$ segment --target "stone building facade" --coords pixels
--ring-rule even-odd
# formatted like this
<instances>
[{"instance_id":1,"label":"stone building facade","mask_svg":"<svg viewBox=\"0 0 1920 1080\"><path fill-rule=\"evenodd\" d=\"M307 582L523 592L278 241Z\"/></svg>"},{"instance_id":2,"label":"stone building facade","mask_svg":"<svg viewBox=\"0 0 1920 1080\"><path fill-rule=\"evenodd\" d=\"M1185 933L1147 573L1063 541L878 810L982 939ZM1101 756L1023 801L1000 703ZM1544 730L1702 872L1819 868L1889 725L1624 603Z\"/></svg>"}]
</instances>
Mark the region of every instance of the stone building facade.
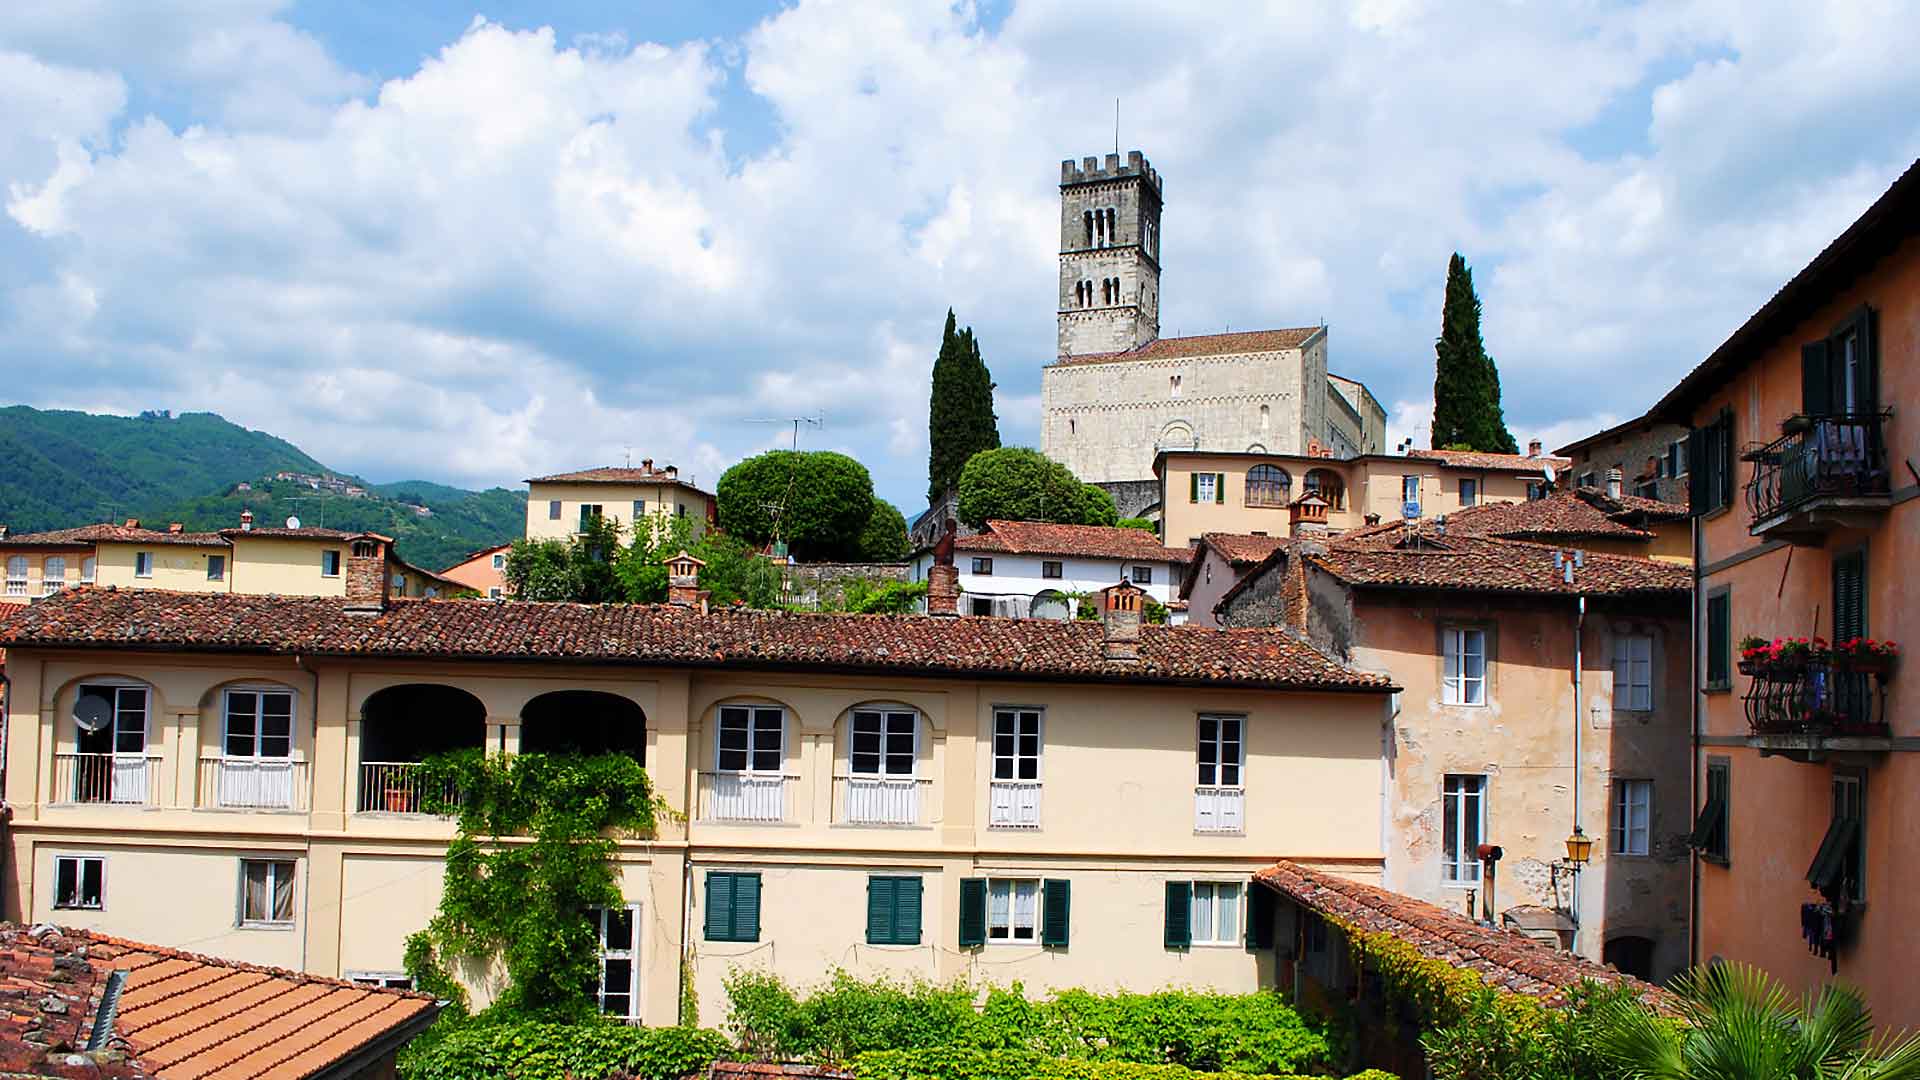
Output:
<instances>
[{"instance_id":1,"label":"stone building facade","mask_svg":"<svg viewBox=\"0 0 1920 1080\"><path fill-rule=\"evenodd\" d=\"M1687 428L1681 425L1639 418L1589 436L1558 450L1558 455L1570 459L1569 485L1607 490L1610 470L1620 469L1622 493L1674 503L1685 503L1688 497Z\"/></svg>"},{"instance_id":2,"label":"stone building facade","mask_svg":"<svg viewBox=\"0 0 1920 1080\"><path fill-rule=\"evenodd\" d=\"M1062 163L1057 360L1042 372L1042 451L1090 483L1149 479L1155 452L1168 448L1297 453L1333 446L1340 457L1379 451L1385 439L1385 412L1362 384L1327 374L1327 328L1320 326L1166 339L1159 338L1161 179L1138 150L1123 162L1117 154Z\"/></svg>"}]
</instances>

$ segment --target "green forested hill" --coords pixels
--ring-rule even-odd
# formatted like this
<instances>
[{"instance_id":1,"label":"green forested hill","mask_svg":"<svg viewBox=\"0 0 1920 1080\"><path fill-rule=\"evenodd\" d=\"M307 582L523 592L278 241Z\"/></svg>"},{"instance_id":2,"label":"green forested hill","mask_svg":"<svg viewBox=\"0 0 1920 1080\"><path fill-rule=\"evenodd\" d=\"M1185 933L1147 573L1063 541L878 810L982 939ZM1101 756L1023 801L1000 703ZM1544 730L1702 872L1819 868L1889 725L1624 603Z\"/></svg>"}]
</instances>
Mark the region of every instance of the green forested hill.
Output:
<instances>
[{"instance_id":1,"label":"green forested hill","mask_svg":"<svg viewBox=\"0 0 1920 1080\"><path fill-rule=\"evenodd\" d=\"M16 407L0 408L0 521L20 533L137 516L151 526L177 521L194 530L237 527L242 509L252 508L260 525L276 525L297 514L305 524L374 531L395 537L402 556L426 568L440 570L471 551L515 539L524 531L525 493L500 488L477 493L421 480L371 486L328 468L288 442L262 432L246 430L212 413L120 417ZM338 477L368 489L365 498L327 495L299 482L269 479L282 470ZM252 490L235 489L245 481Z\"/></svg>"}]
</instances>

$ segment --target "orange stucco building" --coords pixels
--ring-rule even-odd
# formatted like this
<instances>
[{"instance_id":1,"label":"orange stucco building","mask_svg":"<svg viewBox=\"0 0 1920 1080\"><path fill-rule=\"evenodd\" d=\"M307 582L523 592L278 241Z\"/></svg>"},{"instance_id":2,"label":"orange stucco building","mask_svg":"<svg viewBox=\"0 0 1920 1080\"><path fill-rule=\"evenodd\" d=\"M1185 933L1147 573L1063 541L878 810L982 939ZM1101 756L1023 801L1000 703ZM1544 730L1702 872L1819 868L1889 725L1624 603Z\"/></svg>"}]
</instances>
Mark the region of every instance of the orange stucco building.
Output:
<instances>
[{"instance_id":1,"label":"orange stucco building","mask_svg":"<svg viewBox=\"0 0 1920 1080\"><path fill-rule=\"evenodd\" d=\"M1920 394L1920 167L1918 162L1887 193L1658 403L1649 418L1690 425L1689 466L1698 582L1695 594L1695 961L1750 961L1801 990L1836 976L1863 988L1881 1025L1920 1027L1920 999L1911 993L1920 947L1912 926L1920 907L1920 865L1906 854L1920 810L1920 731L1910 670L1876 674L1844 656L1742 661L1742 639L1805 635L1837 643L1863 636L1909 643L1920 637L1920 593L1910 567L1920 547L1920 432L1913 431Z\"/></svg>"}]
</instances>

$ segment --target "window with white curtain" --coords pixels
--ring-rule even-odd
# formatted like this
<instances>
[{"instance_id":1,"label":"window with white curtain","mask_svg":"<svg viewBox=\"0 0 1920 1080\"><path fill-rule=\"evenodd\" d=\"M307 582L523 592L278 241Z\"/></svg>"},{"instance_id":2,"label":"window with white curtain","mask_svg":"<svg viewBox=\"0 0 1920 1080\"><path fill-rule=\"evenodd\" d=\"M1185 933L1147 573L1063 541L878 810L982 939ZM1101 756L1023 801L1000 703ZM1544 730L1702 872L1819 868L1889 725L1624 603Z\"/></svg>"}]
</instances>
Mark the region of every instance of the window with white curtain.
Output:
<instances>
[{"instance_id":1,"label":"window with white curtain","mask_svg":"<svg viewBox=\"0 0 1920 1080\"><path fill-rule=\"evenodd\" d=\"M1651 669L1652 636L1644 634L1616 634L1613 640L1613 663L1614 677L1613 706L1615 710L1634 711L1651 711L1653 707Z\"/></svg>"},{"instance_id":2,"label":"window with white curtain","mask_svg":"<svg viewBox=\"0 0 1920 1080\"><path fill-rule=\"evenodd\" d=\"M96 577L96 569L97 565L96 558L92 556L87 556L82 558L80 566L80 584L94 584Z\"/></svg>"},{"instance_id":3,"label":"window with white curtain","mask_svg":"<svg viewBox=\"0 0 1920 1080\"><path fill-rule=\"evenodd\" d=\"M1449 627L1443 629L1443 704L1483 706L1486 702L1486 673L1485 630L1474 628Z\"/></svg>"},{"instance_id":4,"label":"window with white curtain","mask_svg":"<svg viewBox=\"0 0 1920 1080\"><path fill-rule=\"evenodd\" d=\"M1486 833L1485 801L1487 778L1481 775L1449 774L1443 780L1443 881L1449 884L1477 885L1481 878L1481 864L1476 852Z\"/></svg>"},{"instance_id":5,"label":"window with white curtain","mask_svg":"<svg viewBox=\"0 0 1920 1080\"><path fill-rule=\"evenodd\" d=\"M295 918L294 888L295 863L288 861L242 859L240 921L243 925L290 926Z\"/></svg>"},{"instance_id":6,"label":"window with white curtain","mask_svg":"<svg viewBox=\"0 0 1920 1080\"><path fill-rule=\"evenodd\" d=\"M1650 813L1652 782L1648 780L1615 780L1614 787L1610 849L1613 854L1648 855L1650 850Z\"/></svg>"},{"instance_id":7,"label":"window with white curtain","mask_svg":"<svg viewBox=\"0 0 1920 1080\"><path fill-rule=\"evenodd\" d=\"M49 556L43 562L42 595L51 595L65 588L66 560L61 556Z\"/></svg>"},{"instance_id":8,"label":"window with white curtain","mask_svg":"<svg viewBox=\"0 0 1920 1080\"><path fill-rule=\"evenodd\" d=\"M1236 944L1240 943L1240 919L1242 907L1242 886L1238 883L1210 882L1194 882L1191 903L1191 942L1196 945L1213 945Z\"/></svg>"},{"instance_id":9,"label":"window with white curtain","mask_svg":"<svg viewBox=\"0 0 1920 1080\"><path fill-rule=\"evenodd\" d=\"M1040 882L1032 879L1015 880L993 879L988 882L988 940L997 943L1029 943L1036 940L1037 912Z\"/></svg>"},{"instance_id":10,"label":"window with white curtain","mask_svg":"<svg viewBox=\"0 0 1920 1080\"><path fill-rule=\"evenodd\" d=\"M24 556L9 556L6 561L6 581L5 586L6 596L26 596L28 591L28 559Z\"/></svg>"}]
</instances>

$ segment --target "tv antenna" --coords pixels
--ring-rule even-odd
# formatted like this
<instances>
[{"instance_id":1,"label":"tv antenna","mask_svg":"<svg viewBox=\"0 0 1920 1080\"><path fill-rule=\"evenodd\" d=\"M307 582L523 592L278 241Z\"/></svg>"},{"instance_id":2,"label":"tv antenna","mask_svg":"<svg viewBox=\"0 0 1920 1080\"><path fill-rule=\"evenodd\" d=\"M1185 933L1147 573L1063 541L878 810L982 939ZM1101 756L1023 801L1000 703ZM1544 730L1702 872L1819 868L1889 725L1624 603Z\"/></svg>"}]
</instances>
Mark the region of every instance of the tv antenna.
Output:
<instances>
[{"instance_id":1,"label":"tv antenna","mask_svg":"<svg viewBox=\"0 0 1920 1080\"><path fill-rule=\"evenodd\" d=\"M304 497L288 497L284 501L295 503L310 502L318 504L318 511L316 517L319 527L324 528L324 508L330 496L308 496ZM299 527L290 525L289 528L295 528Z\"/></svg>"},{"instance_id":2,"label":"tv antenna","mask_svg":"<svg viewBox=\"0 0 1920 1080\"><path fill-rule=\"evenodd\" d=\"M758 424L791 424L793 429L791 449L798 450L801 426L805 424L824 429L824 410L816 416L803 416L756 418L749 418L744 422Z\"/></svg>"}]
</instances>

